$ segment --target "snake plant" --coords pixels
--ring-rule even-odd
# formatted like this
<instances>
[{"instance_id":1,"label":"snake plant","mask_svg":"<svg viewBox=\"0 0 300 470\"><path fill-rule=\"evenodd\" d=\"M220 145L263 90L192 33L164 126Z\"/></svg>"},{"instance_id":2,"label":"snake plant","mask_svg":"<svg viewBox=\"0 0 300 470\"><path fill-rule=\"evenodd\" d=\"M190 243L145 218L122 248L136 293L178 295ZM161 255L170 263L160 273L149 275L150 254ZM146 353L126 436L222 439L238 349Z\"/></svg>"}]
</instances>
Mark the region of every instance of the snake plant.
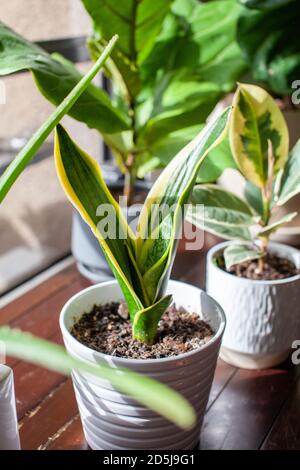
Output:
<instances>
[{"instance_id":1,"label":"snake plant","mask_svg":"<svg viewBox=\"0 0 300 470\"><path fill-rule=\"evenodd\" d=\"M171 389L156 381L125 369L121 370L102 364L92 365L72 357L68 355L64 348L56 344L13 329L3 325L0 329L0 361L4 353L8 355L40 365L64 374L70 374L73 369L108 380L120 391L132 397L143 405L148 407L177 424L180 428L187 429L192 427L195 422L195 412L189 403L180 395ZM108 44L94 66L75 86L47 120L33 136L19 155L14 163L6 172L5 178L1 180L1 189L0 194L3 198L26 163L32 156L65 114L77 101L84 93L92 80L108 57L117 39L116 35ZM123 266L122 246L120 246L120 262ZM112 246L112 252L116 253L116 249ZM76 169L76 162L74 162L74 172Z\"/></svg>"},{"instance_id":2,"label":"snake plant","mask_svg":"<svg viewBox=\"0 0 300 470\"><path fill-rule=\"evenodd\" d=\"M58 177L67 196L94 233L123 292L129 311L132 328L133 338L149 344L155 341L158 322L173 298L165 293L174 258L186 207L201 165L210 150L220 142L224 135L230 110L226 109L219 117L208 125L186 146L174 157L158 178L150 191L142 208L135 233L130 229L120 207L111 194L103 179L100 168L94 160L76 145L61 125L56 127L55 148L55 160Z\"/></svg>"},{"instance_id":3,"label":"snake plant","mask_svg":"<svg viewBox=\"0 0 300 470\"><path fill-rule=\"evenodd\" d=\"M188 219L198 226L223 238L232 240L236 242L225 249L224 254L225 262L228 269L233 265L247 260L258 259L259 269L263 271L264 261L268 247L269 238L277 229L293 220L297 213L293 212L280 217L277 213L283 205L294 196L300 193L300 140L289 154L289 140L288 129L284 118L275 100L263 89L257 86L246 84L240 84L234 96L232 112L229 127L229 136L230 148L238 169L245 179L245 198L243 199L231 192L227 191L216 185L195 185L191 199L192 204L202 204L206 207L201 211L194 207L189 211Z\"/></svg>"}]
</instances>

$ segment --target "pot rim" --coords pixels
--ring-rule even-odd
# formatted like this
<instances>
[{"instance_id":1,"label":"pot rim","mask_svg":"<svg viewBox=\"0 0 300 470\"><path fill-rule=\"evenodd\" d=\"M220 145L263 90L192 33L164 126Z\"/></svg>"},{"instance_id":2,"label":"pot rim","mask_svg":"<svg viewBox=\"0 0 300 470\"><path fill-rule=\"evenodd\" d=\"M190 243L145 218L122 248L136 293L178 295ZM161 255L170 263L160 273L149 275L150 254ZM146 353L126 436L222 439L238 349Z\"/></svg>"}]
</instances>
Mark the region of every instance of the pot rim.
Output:
<instances>
[{"instance_id":1,"label":"pot rim","mask_svg":"<svg viewBox=\"0 0 300 470\"><path fill-rule=\"evenodd\" d=\"M226 277L230 279L234 279L238 282L243 282L261 285L277 285L286 284L300 280L300 273L283 279L269 280L258 280L241 277L236 276L223 270L217 266L213 263L213 259L216 253L222 250L227 246L236 243L232 240L226 240L228 241L221 242L213 246L207 253L207 263L211 266L209 267L220 271ZM285 248L299 256L299 265L300 263L300 250L294 247L284 244L276 242L271 241L268 246L272 247L277 248L279 252L281 248Z\"/></svg>"},{"instance_id":2,"label":"pot rim","mask_svg":"<svg viewBox=\"0 0 300 470\"><path fill-rule=\"evenodd\" d=\"M184 284L195 289L203 293L215 303L220 317L220 324L212 339L211 339L205 344L194 350L168 357L152 359L144 359L126 358L102 353L91 348L83 344L73 337L65 324L65 316L70 305L82 295L97 289L101 289L106 287L109 285L114 284L118 286L117 280L111 280L84 289L71 297L64 305L61 311L59 321L60 327L63 337L67 339L68 343L75 346L80 347L82 351L91 351L96 359L100 359L104 360L110 358L114 359L126 367L126 364L142 365L149 364L156 364L176 361L187 358L211 347L217 342L224 332L226 324L226 317L223 309L216 300L201 289L191 284L174 280L168 281L174 285L179 284Z\"/></svg>"}]
</instances>

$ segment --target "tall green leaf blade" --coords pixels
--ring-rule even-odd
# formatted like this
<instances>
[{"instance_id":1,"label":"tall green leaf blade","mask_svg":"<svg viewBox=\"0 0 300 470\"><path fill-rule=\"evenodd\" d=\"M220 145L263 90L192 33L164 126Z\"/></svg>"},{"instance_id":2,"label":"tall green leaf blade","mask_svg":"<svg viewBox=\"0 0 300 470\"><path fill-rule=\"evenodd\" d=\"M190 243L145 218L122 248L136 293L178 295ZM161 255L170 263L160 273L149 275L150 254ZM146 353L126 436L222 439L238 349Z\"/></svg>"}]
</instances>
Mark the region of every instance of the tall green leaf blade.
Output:
<instances>
[{"instance_id":1,"label":"tall green leaf blade","mask_svg":"<svg viewBox=\"0 0 300 470\"><path fill-rule=\"evenodd\" d=\"M70 374L73 369L83 373L86 373L107 380L120 391L130 396L143 405L153 410L172 421L183 429L187 429L193 426L195 422L195 413L192 407L181 395L164 385L148 377L143 376L126 369L117 369L102 363L97 365L90 364L68 355L63 347L39 338L35 337L28 333L23 333L18 330L13 330L7 327L0 327L0 342L4 343L5 349L7 354L33 363L64 374Z\"/></svg>"},{"instance_id":2,"label":"tall green leaf blade","mask_svg":"<svg viewBox=\"0 0 300 470\"><path fill-rule=\"evenodd\" d=\"M119 206L111 194L102 176L98 164L74 143L62 126L58 126L56 131L55 148L55 160L57 172L62 186L68 198L77 209L88 224L98 240L121 286L128 305L129 310L132 316L139 310L143 308L143 292L142 287L135 276L135 266L133 266L129 252L134 256L136 249L135 237L125 219ZM132 285L134 279L136 284L134 289ZM135 293L140 293L141 298ZM102 205L103 210L99 211ZM107 232L106 228L111 232Z\"/></svg>"},{"instance_id":3,"label":"tall green leaf blade","mask_svg":"<svg viewBox=\"0 0 300 470\"><path fill-rule=\"evenodd\" d=\"M234 157L240 170L245 177L254 184L260 187L264 187L268 179L268 141L271 141L274 159L274 173L278 172L284 165L287 159L289 141L287 125L281 112L274 99L263 89L254 85L240 84L234 98L232 115L229 135L231 148Z\"/></svg>"},{"instance_id":4,"label":"tall green leaf blade","mask_svg":"<svg viewBox=\"0 0 300 470\"><path fill-rule=\"evenodd\" d=\"M103 53L99 58L95 65L91 69L70 92L68 96L63 100L45 122L35 133L15 158L0 178L0 203L23 170L36 153L48 136L63 117L72 107L99 71L109 55L118 37L114 36L107 46ZM0 58L1 56L1 46L0 48Z\"/></svg>"},{"instance_id":5,"label":"tall green leaf blade","mask_svg":"<svg viewBox=\"0 0 300 470\"><path fill-rule=\"evenodd\" d=\"M72 63L57 55L52 56L36 45L31 43L0 22L0 76L23 70L31 70L33 74L38 87L42 94L57 107L82 78L81 74L75 68ZM113 106L107 94L102 90L91 83L89 85L78 99L68 111L71 116L78 120L86 123L89 127L94 128L102 132L111 133L122 131L128 129L128 120L118 109Z\"/></svg>"},{"instance_id":6,"label":"tall green leaf blade","mask_svg":"<svg viewBox=\"0 0 300 470\"><path fill-rule=\"evenodd\" d=\"M163 219L171 216L172 222L172 234L170 238L169 246L161 260L159 266L155 263L157 270L157 277L152 280L153 290L155 285L155 296L151 298L152 302L162 297L165 291L174 257L175 255L176 243L175 241L179 236L184 218L184 206L188 201L200 167L207 153L223 138L227 125L230 109L227 109L213 122L206 126L196 138L178 153L156 181L148 195L140 215L137 231L137 261L142 253L144 243L159 226ZM153 242L155 247L155 242L161 245L161 240L159 239ZM144 274L144 278L152 268L152 267Z\"/></svg>"}]
</instances>

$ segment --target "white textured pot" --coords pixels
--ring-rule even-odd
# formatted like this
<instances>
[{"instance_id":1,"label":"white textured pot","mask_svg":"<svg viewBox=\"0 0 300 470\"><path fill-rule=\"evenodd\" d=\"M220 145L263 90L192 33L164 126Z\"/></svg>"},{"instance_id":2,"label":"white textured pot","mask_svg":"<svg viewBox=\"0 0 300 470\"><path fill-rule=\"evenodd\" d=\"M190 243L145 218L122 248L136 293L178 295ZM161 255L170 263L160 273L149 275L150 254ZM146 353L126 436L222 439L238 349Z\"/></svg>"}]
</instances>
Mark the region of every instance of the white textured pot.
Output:
<instances>
[{"instance_id":1,"label":"white textured pot","mask_svg":"<svg viewBox=\"0 0 300 470\"><path fill-rule=\"evenodd\" d=\"M69 332L74 322L85 312L90 311L95 304L102 304L123 299L122 293L116 281L110 281L84 290L70 299L61 312L60 324L66 348L71 355L93 363L106 363L115 367L125 367L156 379L168 385L186 397L195 408L197 415L197 424L192 431L183 431L163 417L138 404L132 399L116 390L109 382L73 371L73 382L86 440L92 449L114 450L159 449L192 449L198 443L200 428L208 399L225 324L225 316L219 305L205 293L194 286L174 281L169 282L168 293L172 293L176 304L192 311L197 312L211 325L215 332L214 336L208 343L197 350L169 358L139 360L114 357L97 352L81 344Z\"/></svg>"},{"instance_id":2,"label":"white textured pot","mask_svg":"<svg viewBox=\"0 0 300 470\"><path fill-rule=\"evenodd\" d=\"M20 450L20 444L16 409L13 374L12 369L5 365L0 364L0 450Z\"/></svg>"},{"instance_id":3,"label":"white textured pot","mask_svg":"<svg viewBox=\"0 0 300 470\"><path fill-rule=\"evenodd\" d=\"M207 256L207 273L206 290L224 309L227 320L227 324L222 345L221 356L226 362L239 367L250 369L259 369L274 366L282 362L288 357L293 340L300 338L300 317L299 313L300 297L300 274L281 280L252 280L235 276L224 271L214 264L214 259L223 252L224 248L233 242L223 242L210 249ZM277 243L271 242L269 246L269 250L281 257L291 259L299 269L300 265L300 251L292 247Z\"/></svg>"}]
</instances>

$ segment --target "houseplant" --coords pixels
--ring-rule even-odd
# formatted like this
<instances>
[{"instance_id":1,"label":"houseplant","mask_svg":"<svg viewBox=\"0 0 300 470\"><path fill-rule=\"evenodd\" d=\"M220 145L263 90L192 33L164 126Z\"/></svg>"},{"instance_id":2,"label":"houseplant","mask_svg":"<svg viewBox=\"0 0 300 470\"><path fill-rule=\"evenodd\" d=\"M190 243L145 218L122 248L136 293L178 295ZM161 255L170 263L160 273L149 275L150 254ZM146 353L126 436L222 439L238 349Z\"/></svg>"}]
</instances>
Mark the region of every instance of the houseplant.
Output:
<instances>
[{"instance_id":1,"label":"houseplant","mask_svg":"<svg viewBox=\"0 0 300 470\"><path fill-rule=\"evenodd\" d=\"M143 207L136 237L128 226L120 208L110 193L95 162L76 146L62 127L58 126L56 132L55 159L59 176L66 192L95 233L120 286L114 281L84 290L67 303L61 314L61 327L67 349L74 359L82 359L90 367L98 363L116 366L126 366L166 383L186 397L191 404L196 404L197 426L191 431L178 432L177 427L130 401L128 388L116 385L116 376L123 378L118 371L116 375L105 374L106 381L95 379L86 374L87 370L77 366L72 362L67 362L67 371L71 368L80 369L84 373L74 372L73 377L87 439L92 448L157 448L191 448L196 444L212 380L225 323L224 313L215 301L197 288L180 283L168 282L187 202L199 169L209 151L223 138L230 110L226 110L216 120L206 127L174 158L155 183ZM172 294L179 305L195 312L192 317L200 332L196 349L174 356L153 360L121 358L99 352L85 346L70 333L75 318L83 317L96 303L126 300L133 324L133 334L145 348L156 339L157 323L171 302ZM33 137L6 172L0 183L0 194L3 198L30 158L62 117L83 93L114 47L115 37L103 52L92 69L75 87ZM105 237L107 224L101 204L106 203L105 209L114 211L114 236ZM52 368L57 357L53 348L50 353L43 349L35 360L47 360ZM8 350L20 354L25 351L23 343L17 339ZM149 393L146 397L147 401L135 394L135 398L150 406ZM8 344L7 329L0 338ZM173 185L176 174L177 185ZM148 226L152 231L148 235ZM162 212L166 206L167 213ZM121 388L123 393L116 392Z\"/></svg>"},{"instance_id":2,"label":"houseplant","mask_svg":"<svg viewBox=\"0 0 300 470\"><path fill-rule=\"evenodd\" d=\"M299 301L300 273L300 254L298 250L285 245L269 242L269 238L278 228L292 220L296 213L290 213L278 218L278 210L292 197L300 192L300 145L299 141L289 155L288 150L288 130L283 116L275 101L265 90L253 85L240 84L235 95L229 131L230 147L237 166L247 181L244 200L216 185L199 185L194 188L192 198L193 204L204 204L204 210L195 208L189 212L188 218L199 226L222 237L231 241L220 244L210 250L207 262L207 290L223 307L227 315L227 325L222 348L222 356L227 362L244 368L263 368L278 364L288 356L293 341L300 335L300 320L297 312Z\"/></svg>"},{"instance_id":3,"label":"houseplant","mask_svg":"<svg viewBox=\"0 0 300 470\"><path fill-rule=\"evenodd\" d=\"M242 7L234 0L213 1L205 4L194 0L158 0L154 2L147 0L131 0L116 8L112 0L81 0L94 23L94 32L88 43L92 59L96 59L109 39L116 30L121 38L105 67L113 97L94 85L89 87L69 113L74 118L98 130L114 157L119 170L124 174L124 193L128 199L128 205L133 200L137 179L142 178L152 170L163 168L175 154L197 134L219 99L234 88L236 80L246 67L235 39L236 22ZM56 106L77 82L80 76L73 65L58 54L49 55L45 51L16 34L4 25L0 23L0 76L26 69L31 70L35 81L42 94ZM107 277L106 264L82 218L74 217L73 252L83 273L95 280L105 272ZM209 172L210 160L209 155L204 165ZM122 193L122 182L116 189Z\"/></svg>"},{"instance_id":4,"label":"houseplant","mask_svg":"<svg viewBox=\"0 0 300 470\"><path fill-rule=\"evenodd\" d=\"M84 290L70 299L62 310L60 324L66 347L70 354L93 363L99 358L108 363L129 368L157 378L179 391L194 405L197 413L197 425L192 432L180 432L172 425L137 407L123 395L77 373L72 376L86 437L91 447L98 449L149 449L153 448L172 449L192 449L196 444L211 385L225 322L221 309L216 302L198 289L185 284L169 281L170 274L189 198L200 167L210 149L217 145L224 136L230 110L226 109L215 121L208 125L185 147L175 156L153 185L142 208L135 235L126 221L120 207L114 199L104 181L99 168L95 161L76 145L61 125L56 128L55 151L55 162L60 182L68 197L91 228L97 239L117 280L100 284ZM169 346L169 338L159 341L158 324L173 300L187 312L196 312L194 319L197 325L193 331L197 334L204 328L205 336L189 350L189 341L181 340L181 346ZM122 304L116 309L115 301L119 303L123 298L126 302L129 317L123 318ZM200 311L212 330L206 330L199 316ZM165 328L166 333L176 322L173 316ZM130 322L132 331L132 338L128 339L128 326ZM176 318L181 318L179 311L174 305ZM191 328L189 315L185 327Z\"/></svg>"},{"instance_id":5,"label":"houseplant","mask_svg":"<svg viewBox=\"0 0 300 470\"><path fill-rule=\"evenodd\" d=\"M172 421L182 428L187 430L195 421L195 415L190 405L176 392L148 378L141 376L130 371L106 365L100 360L94 364L90 364L77 358L69 356L63 348L59 346L25 333L5 327L0 327L0 356L5 358L5 354L35 363L56 371L69 374L73 371L79 371L107 380L119 390L136 400L143 405L149 407ZM5 196L27 163L51 132L55 126L87 88L108 57L117 40L117 36L114 36L90 71L75 86L36 133L32 137L24 148L16 157L13 163L7 170L1 181L0 190L1 200ZM1 432L12 432L11 419L9 424L3 414L1 424L11 428L7 429L1 429ZM10 400L12 400L13 388L9 386ZM14 435L14 447L17 440ZM7 440L5 445L10 445Z\"/></svg>"},{"instance_id":6,"label":"houseplant","mask_svg":"<svg viewBox=\"0 0 300 470\"><path fill-rule=\"evenodd\" d=\"M297 40L299 17L298 0L239 0L243 7L237 20L236 39L248 67L247 81L264 87L277 101L282 111L287 123L289 131L290 149L294 146L300 137L300 119L298 93L297 89L299 85L298 81L300 68L300 48ZM290 225L280 227L276 233L274 239L287 244L299 245L300 235L300 214L294 218ZM222 175L219 182L224 188L234 188L234 192L238 195L242 194L243 179L239 177L236 171L231 169ZM282 213L296 212L300 202L300 196L294 196L282 209Z\"/></svg>"}]
</instances>

